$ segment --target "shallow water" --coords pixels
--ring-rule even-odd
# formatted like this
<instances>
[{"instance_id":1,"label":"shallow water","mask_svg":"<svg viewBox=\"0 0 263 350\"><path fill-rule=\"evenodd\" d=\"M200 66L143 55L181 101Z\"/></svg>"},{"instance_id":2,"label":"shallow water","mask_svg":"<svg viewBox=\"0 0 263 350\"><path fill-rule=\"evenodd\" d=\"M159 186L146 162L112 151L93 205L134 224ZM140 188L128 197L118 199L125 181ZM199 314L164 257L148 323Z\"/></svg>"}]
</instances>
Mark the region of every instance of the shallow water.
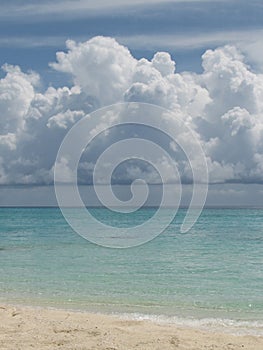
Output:
<instances>
[{"instance_id":1,"label":"shallow water","mask_svg":"<svg viewBox=\"0 0 263 350\"><path fill-rule=\"evenodd\" d=\"M215 323L242 322L243 327L263 331L263 259L263 209L205 209L198 221L189 234L180 234L179 229L185 215L185 209L180 209L174 221L165 232L150 242L141 246L127 249L112 249L100 247L85 240L72 231L57 208L0 208L0 302L36 305L43 305L93 311L128 314L135 318L148 317L170 321L195 322L211 324ZM103 219L105 223L118 226L129 225L135 222L139 223L153 214L156 209L150 208L140 210L131 216L111 212L103 208L91 210L94 215ZM166 214L166 208L163 213L164 218Z\"/></svg>"}]
</instances>

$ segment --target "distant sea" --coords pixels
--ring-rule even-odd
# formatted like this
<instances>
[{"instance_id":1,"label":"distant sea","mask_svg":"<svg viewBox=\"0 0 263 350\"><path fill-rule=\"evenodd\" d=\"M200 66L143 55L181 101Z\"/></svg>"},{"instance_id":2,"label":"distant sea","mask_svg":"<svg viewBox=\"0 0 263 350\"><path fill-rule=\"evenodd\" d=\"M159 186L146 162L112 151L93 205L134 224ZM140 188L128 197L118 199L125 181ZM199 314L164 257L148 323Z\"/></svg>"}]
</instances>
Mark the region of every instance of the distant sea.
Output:
<instances>
[{"instance_id":1,"label":"distant sea","mask_svg":"<svg viewBox=\"0 0 263 350\"><path fill-rule=\"evenodd\" d=\"M130 318L158 320L160 322L174 322L185 325L223 329L237 333L263 334L263 209L205 209L198 221L188 234L180 234L180 226L186 213L186 209L180 209L175 219L165 232L150 242L141 246L127 249L111 249L98 246L80 237L69 227L58 208L0 208L0 302L4 303L54 307L115 314ZM103 208L94 208L90 211L97 217L101 217L105 223L113 225L127 218ZM154 213L155 208L145 208L139 210L126 225L136 223L136 214L140 220L148 218Z\"/></svg>"}]
</instances>

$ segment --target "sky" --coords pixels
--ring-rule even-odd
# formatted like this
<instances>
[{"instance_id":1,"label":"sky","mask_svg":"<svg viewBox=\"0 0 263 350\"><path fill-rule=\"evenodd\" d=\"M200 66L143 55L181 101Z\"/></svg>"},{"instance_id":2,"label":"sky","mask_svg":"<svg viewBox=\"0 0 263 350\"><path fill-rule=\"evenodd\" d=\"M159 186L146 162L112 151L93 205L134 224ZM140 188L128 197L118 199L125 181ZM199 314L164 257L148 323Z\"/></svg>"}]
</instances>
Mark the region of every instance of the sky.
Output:
<instances>
[{"instance_id":1,"label":"sky","mask_svg":"<svg viewBox=\"0 0 263 350\"><path fill-rule=\"evenodd\" d=\"M0 15L0 62L2 67L0 79L0 205L33 204L56 205L52 188L55 159L61 142L71 127L88 114L101 107L120 102L140 102L153 104L176 112L193 131L203 148L208 166L210 188L208 201L210 205L222 205L230 202L239 205L261 205L261 188L263 181L263 4L260 0L245 1L241 0L176 0L172 1L152 0L113 0L109 2L84 0L64 1L2 0ZM120 166L113 175L113 184L128 184L138 176L153 184L159 184L159 179L151 165L133 161ZM96 140L83 156L80 163L79 180L81 184L92 185L92 173L96 159L106 145L110 144L117 135L110 133ZM168 144L161 140L165 149L174 157L184 183L192 182L183 157ZM166 178L166 171L170 165L168 159L159 158L156 162ZM147 132L148 138L157 142L158 136L151 132ZM121 131L126 135L132 136L136 131L131 129ZM185 139L191 146L191 137L186 134ZM50 185L48 192L42 189Z\"/></svg>"}]
</instances>

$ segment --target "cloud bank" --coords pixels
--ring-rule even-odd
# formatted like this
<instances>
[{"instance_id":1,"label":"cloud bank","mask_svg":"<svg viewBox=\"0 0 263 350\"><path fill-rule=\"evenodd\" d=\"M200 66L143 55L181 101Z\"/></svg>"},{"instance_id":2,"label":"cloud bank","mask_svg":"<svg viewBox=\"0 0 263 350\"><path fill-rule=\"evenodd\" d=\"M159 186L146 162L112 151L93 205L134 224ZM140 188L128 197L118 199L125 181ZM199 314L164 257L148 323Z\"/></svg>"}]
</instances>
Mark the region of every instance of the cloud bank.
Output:
<instances>
[{"instance_id":1,"label":"cloud bank","mask_svg":"<svg viewBox=\"0 0 263 350\"><path fill-rule=\"evenodd\" d=\"M144 102L154 104L177 112L194 132L201 143L206 155L211 183L224 182L259 183L263 182L263 73L252 71L247 62L247 58L235 46L226 46L206 51L202 57L203 73L190 72L176 73L176 65L168 52L157 52L151 60L134 58L128 49L110 37L94 37L88 41L80 43L67 41L67 52L57 52L57 61L51 64L52 68L71 77L73 84L56 89L50 86L46 91L41 91L41 78L35 72L22 72L18 66L3 65L4 76L0 81L0 184L52 184L54 164L57 152L63 138L72 125L89 113L101 107L120 102ZM139 162L130 162L116 172L116 178L119 182L132 180L139 175L154 183L153 168ZM92 145L91 157L83 157L79 167L82 174L81 183L91 183L90 177L96 158L114 135L101 135L100 141ZM174 154L176 163L185 180L189 177L187 166L177 153L175 144L168 147ZM159 163L168 168L167 159L158 159ZM191 144L190 135L182 135Z\"/></svg>"}]
</instances>

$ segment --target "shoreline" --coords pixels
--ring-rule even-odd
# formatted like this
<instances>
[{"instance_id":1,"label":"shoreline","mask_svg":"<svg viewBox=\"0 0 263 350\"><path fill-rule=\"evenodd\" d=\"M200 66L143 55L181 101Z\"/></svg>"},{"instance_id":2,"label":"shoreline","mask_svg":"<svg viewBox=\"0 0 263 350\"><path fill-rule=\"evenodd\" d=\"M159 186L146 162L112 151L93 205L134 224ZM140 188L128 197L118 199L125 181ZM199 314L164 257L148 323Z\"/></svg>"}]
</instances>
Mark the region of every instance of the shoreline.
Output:
<instances>
[{"instance_id":1,"label":"shoreline","mask_svg":"<svg viewBox=\"0 0 263 350\"><path fill-rule=\"evenodd\" d=\"M10 302L6 300L0 300L0 310L1 306L9 308L15 308L34 310L43 310L60 311L93 315L99 315L113 317L125 321L142 321L151 322L162 325L168 325L199 330L206 332L215 332L237 336L250 336L263 337L263 318L244 318L232 317L228 314L219 314L216 312L212 315L202 315L197 312L195 315L191 314L185 315L177 312L172 314L150 312L144 312L145 310L136 311L131 309L121 310L115 306L114 308L102 307L94 304L86 305L55 303Z\"/></svg>"},{"instance_id":2,"label":"shoreline","mask_svg":"<svg viewBox=\"0 0 263 350\"><path fill-rule=\"evenodd\" d=\"M119 315L110 315L90 312L30 306L16 306L8 304L0 304L0 348L4 350L10 350L15 348L23 350L30 349L53 349L57 347L64 349L74 349L78 350L91 349L105 350L134 349L144 350L153 349L177 349L194 350L209 349L235 350L239 349L258 350L263 349L263 336L247 335L235 335L210 329L206 330L196 327L184 326L173 323L165 323L147 319L139 320L125 319Z\"/></svg>"}]
</instances>

